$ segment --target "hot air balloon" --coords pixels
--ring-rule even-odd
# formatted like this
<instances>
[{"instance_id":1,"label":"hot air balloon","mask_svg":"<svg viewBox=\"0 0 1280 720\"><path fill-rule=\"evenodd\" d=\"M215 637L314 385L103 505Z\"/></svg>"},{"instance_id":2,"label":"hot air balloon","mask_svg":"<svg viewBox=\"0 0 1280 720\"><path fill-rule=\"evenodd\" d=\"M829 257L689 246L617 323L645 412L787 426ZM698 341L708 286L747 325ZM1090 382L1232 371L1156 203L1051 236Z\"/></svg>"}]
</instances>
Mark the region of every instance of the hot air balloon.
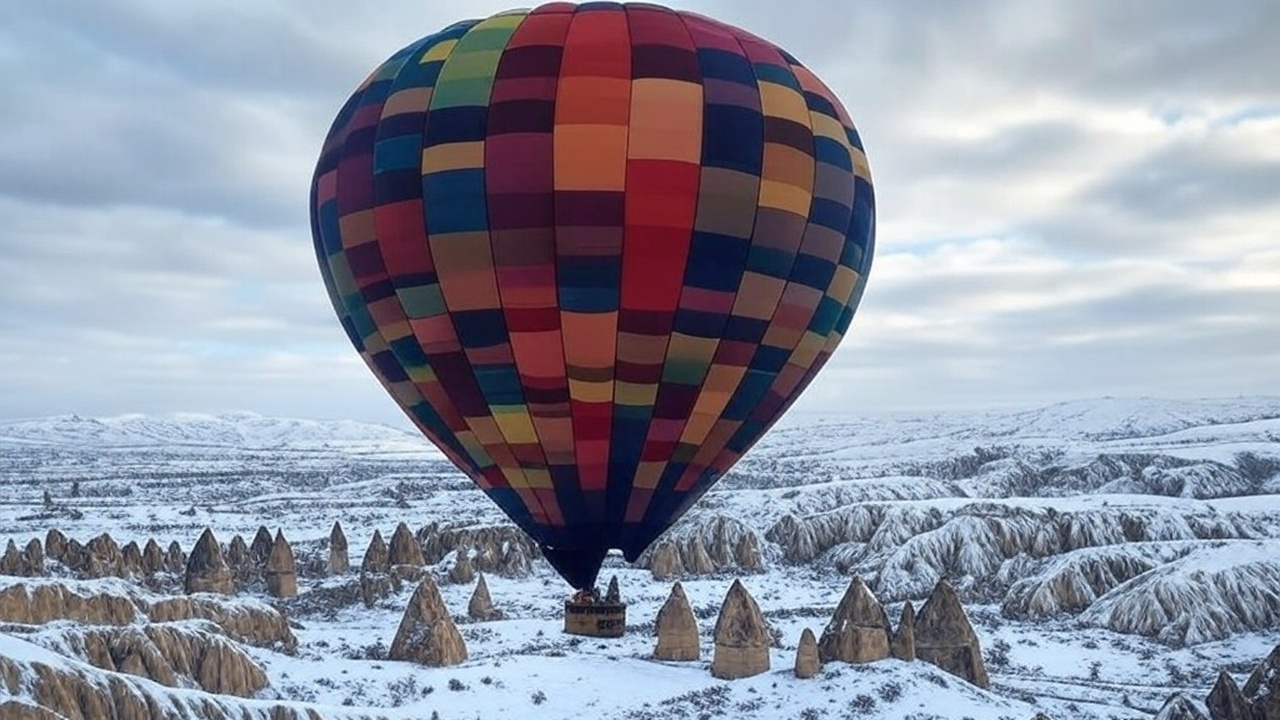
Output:
<instances>
[{"instance_id":1,"label":"hot air balloon","mask_svg":"<svg viewBox=\"0 0 1280 720\"><path fill-rule=\"evenodd\" d=\"M591 588L610 548L632 561L732 467L809 385L848 330L868 277L874 246L874 195L863 145L846 110L828 87L789 53L743 30L702 16L652 4L553 3L455 24L396 51L358 87L336 116L315 168L310 205L315 249L328 294L352 344L415 425L540 546L549 561L574 588Z\"/></svg>"}]
</instances>

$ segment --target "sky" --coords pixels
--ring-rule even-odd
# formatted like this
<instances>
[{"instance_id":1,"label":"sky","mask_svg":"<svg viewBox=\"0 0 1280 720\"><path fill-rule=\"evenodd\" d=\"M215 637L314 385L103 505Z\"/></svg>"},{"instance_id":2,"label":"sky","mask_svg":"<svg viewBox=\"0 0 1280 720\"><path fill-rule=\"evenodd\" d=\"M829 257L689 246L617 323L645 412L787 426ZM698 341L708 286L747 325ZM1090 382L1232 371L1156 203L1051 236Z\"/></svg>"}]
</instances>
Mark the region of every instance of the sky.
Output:
<instances>
[{"instance_id":1,"label":"sky","mask_svg":"<svg viewBox=\"0 0 1280 720\"><path fill-rule=\"evenodd\" d=\"M1280 394L1280 72L1280 4L1270 0L1060 0L789 0L670 0L669 5L725 19L787 48L828 83L849 109L867 148L878 202L877 251L866 293L848 337L796 411L869 413L1022 406L1104 396L1193 397ZM346 418L405 425L400 412L348 344L326 295L311 247L307 190L322 140L337 110L365 75L399 47L453 22L519 6L490 0L401 0L360 3L332 0L41 0L0 6L0 417L247 411L291 417Z\"/></svg>"}]
</instances>

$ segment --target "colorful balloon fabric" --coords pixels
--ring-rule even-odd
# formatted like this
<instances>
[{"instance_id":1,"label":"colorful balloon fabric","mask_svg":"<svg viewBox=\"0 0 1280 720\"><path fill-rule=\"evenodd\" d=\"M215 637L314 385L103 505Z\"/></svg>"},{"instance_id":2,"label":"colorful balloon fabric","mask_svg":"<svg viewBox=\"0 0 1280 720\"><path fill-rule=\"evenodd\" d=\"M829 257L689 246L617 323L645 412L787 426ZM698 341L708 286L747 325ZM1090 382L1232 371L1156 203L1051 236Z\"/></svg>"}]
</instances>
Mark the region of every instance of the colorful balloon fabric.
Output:
<instances>
[{"instance_id":1,"label":"colorful balloon fabric","mask_svg":"<svg viewBox=\"0 0 1280 720\"><path fill-rule=\"evenodd\" d=\"M874 247L874 197L867 161L853 122L832 92L790 54L751 34L702 16L649 4L558 3L456 24L396 52L359 87L341 110L323 146L312 186L312 227L320 268L343 328L368 365L419 428L541 546L550 563L575 587L590 587L611 547L633 561L757 441L814 378L846 333L865 286Z\"/></svg>"}]
</instances>

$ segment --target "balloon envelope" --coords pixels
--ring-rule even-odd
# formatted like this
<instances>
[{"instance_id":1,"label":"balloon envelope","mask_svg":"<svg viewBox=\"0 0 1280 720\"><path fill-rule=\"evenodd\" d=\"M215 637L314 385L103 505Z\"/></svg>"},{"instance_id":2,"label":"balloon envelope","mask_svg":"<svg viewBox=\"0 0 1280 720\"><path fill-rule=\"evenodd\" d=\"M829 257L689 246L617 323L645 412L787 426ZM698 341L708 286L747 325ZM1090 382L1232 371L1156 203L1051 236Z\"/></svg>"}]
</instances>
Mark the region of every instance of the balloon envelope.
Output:
<instances>
[{"instance_id":1,"label":"balloon envelope","mask_svg":"<svg viewBox=\"0 0 1280 720\"><path fill-rule=\"evenodd\" d=\"M343 328L370 368L424 434L538 542L553 565L575 588L592 585L608 548L620 548L632 561L742 456L802 392L841 341L861 297L874 251L874 198L866 156L849 116L832 92L790 54L751 34L707 18L651 5L556 3L456 24L401 49L373 72L342 108L323 146L311 189L312 232L322 274Z\"/></svg>"}]
</instances>

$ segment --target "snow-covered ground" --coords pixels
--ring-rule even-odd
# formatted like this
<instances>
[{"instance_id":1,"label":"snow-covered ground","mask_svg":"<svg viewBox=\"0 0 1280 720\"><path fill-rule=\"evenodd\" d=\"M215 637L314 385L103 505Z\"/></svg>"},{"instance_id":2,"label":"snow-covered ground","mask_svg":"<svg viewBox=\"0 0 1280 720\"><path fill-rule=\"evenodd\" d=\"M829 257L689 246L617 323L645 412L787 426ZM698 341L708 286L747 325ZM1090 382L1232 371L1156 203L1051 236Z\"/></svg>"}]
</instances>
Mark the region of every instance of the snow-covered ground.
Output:
<instances>
[{"instance_id":1,"label":"snow-covered ground","mask_svg":"<svg viewBox=\"0 0 1280 720\"><path fill-rule=\"evenodd\" d=\"M1103 399L1014 412L876 418L795 415L773 430L668 537L676 545L726 526L757 541L766 571L747 574L731 566L682 580L703 632L701 663L653 662L651 624L671 585L612 557L606 575L617 573L630 606L628 636L616 641L576 639L559 632L564 583L540 560L529 577L487 577L503 621L461 624L471 659L451 669L424 668L384 659L412 587L366 608L361 603L320 609L307 595L352 581L352 577L300 581L301 598L288 604L300 645L296 656L252 648L273 682L264 698L398 718L553 718L816 717L1028 719L1040 710L1055 718L1149 718L1175 688L1203 698L1221 668L1242 677L1280 638L1280 397L1193 401ZM405 431L382 426L233 415L92 419L69 417L0 423L0 540L24 542L54 526L82 542L107 531L120 543L178 540L186 550L208 525L225 544L237 532L249 539L260 524L284 530L302 561L319 555L335 519L343 522L356 566L375 528L388 537L396 524L500 524L505 518L428 444ZM830 664L817 680L797 681L790 670L802 628L820 631L854 572L864 576L895 619L904 600L921 601L935 580L946 577L961 589L983 645L993 688L983 692L923 663ZM714 615L733 577L742 577L778 634L769 674L733 682L714 681L708 671ZM443 584L444 600L462 618L472 586ZM0 656L18 653L23 640L1 637ZM443 579L449 558L433 570Z\"/></svg>"}]
</instances>

